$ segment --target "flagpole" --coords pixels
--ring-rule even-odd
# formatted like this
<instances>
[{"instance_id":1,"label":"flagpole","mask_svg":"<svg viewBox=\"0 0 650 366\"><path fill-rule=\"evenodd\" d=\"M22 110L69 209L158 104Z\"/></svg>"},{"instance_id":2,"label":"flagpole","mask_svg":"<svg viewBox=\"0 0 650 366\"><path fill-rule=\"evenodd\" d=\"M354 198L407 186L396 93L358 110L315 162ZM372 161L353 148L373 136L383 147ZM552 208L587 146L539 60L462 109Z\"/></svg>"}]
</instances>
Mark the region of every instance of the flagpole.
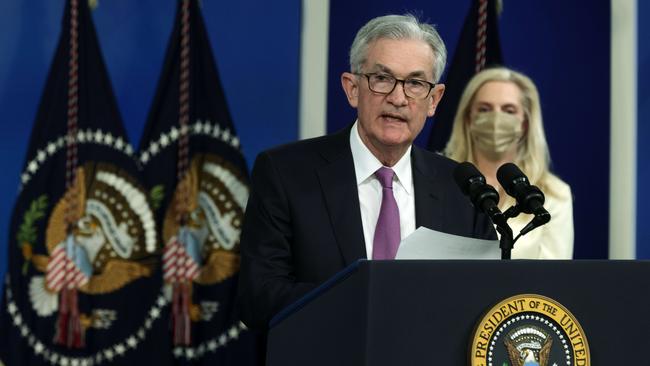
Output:
<instances>
[{"instance_id":1,"label":"flagpole","mask_svg":"<svg viewBox=\"0 0 650 366\"><path fill-rule=\"evenodd\" d=\"M74 240L74 230L79 203L75 182L75 178L78 161L78 152L75 138L78 130L78 98L79 44L79 0L70 0L70 27L69 44L67 110L66 157L66 164L65 185L67 194L65 215L66 235ZM54 340L55 344L63 345L69 348L82 348L84 344L81 327L75 273L76 272L66 264L62 270L64 283L60 295L61 308ZM74 265L76 249L72 247L70 260Z\"/></svg>"}]
</instances>

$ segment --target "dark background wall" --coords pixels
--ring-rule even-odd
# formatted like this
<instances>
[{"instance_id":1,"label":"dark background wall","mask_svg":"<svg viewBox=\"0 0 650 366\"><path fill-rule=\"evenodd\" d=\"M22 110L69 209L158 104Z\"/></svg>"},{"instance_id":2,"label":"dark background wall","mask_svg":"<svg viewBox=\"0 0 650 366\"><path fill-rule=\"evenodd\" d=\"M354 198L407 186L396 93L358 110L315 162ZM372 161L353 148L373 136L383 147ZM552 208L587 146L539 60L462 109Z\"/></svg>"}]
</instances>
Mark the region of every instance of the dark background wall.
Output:
<instances>
[{"instance_id":1,"label":"dark background wall","mask_svg":"<svg viewBox=\"0 0 650 366\"><path fill-rule=\"evenodd\" d=\"M505 1L500 20L501 44L506 65L531 76L540 92L546 133L551 153L553 171L571 185L574 194L575 258L608 258L609 140L610 2L605 0L549 1ZM342 0L331 0L329 85L328 96L328 131L335 131L352 122L356 116L353 109L349 106L341 89L339 78L341 73L349 70L348 51L357 29L373 17L389 13L413 12L435 24L447 46L451 60L471 1L363 0L353 2ZM416 141L421 147L426 145L432 121L430 121Z\"/></svg>"}]
</instances>

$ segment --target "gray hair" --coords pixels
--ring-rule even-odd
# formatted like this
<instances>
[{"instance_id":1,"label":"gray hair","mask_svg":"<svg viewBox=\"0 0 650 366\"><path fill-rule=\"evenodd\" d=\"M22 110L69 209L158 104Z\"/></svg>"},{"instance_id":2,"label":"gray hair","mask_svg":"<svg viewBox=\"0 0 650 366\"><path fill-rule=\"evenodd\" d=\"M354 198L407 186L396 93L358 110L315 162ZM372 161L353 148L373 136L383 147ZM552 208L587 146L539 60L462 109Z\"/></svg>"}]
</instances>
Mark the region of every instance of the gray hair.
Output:
<instances>
[{"instance_id":1,"label":"gray hair","mask_svg":"<svg viewBox=\"0 0 650 366\"><path fill-rule=\"evenodd\" d=\"M350 68L353 73L360 73L363 65L366 61L367 57L368 46L377 39L391 39L395 40L404 39L410 39L421 40L427 43L430 47L433 53L434 58L433 73L434 82L438 82L442 75L446 62L447 52L444 43L433 25L421 22L412 14L404 15L388 15L375 18L366 23L358 32L354 40L350 49Z\"/></svg>"}]
</instances>

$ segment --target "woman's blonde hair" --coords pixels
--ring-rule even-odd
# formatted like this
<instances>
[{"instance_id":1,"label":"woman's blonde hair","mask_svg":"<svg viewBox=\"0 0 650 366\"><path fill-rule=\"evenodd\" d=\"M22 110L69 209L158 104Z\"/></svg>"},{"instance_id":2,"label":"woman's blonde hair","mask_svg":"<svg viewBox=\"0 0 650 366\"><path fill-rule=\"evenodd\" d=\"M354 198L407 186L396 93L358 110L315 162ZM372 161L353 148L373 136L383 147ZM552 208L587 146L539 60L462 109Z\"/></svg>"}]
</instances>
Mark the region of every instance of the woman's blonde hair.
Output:
<instances>
[{"instance_id":1,"label":"woman's blonde hair","mask_svg":"<svg viewBox=\"0 0 650 366\"><path fill-rule=\"evenodd\" d=\"M485 83L492 81L502 81L514 83L520 90L522 97L521 103L524 110L524 135L518 143L516 157L514 163L519 166L528 177L532 184L538 185L544 191L551 188L547 186L549 175L550 156L544 132L538 91L531 79L521 73L502 67L496 67L483 70L475 75L468 83L461 97L454 121L451 137L445 149L445 154L452 159L460 162L467 161L476 163L473 153L473 144L470 136L469 129L471 107L477 92Z\"/></svg>"}]
</instances>

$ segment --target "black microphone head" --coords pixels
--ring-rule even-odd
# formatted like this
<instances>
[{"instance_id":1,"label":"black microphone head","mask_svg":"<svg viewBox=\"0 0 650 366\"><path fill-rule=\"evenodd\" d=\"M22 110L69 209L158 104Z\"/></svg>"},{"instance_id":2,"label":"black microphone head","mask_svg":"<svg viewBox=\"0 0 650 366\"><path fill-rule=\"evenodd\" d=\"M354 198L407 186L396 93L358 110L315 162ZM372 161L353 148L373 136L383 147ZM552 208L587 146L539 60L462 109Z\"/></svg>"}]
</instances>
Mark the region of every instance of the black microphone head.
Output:
<instances>
[{"instance_id":1,"label":"black microphone head","mask_svg":"<svg viewBox=\"0 0 650 366\"><path fill-rule=\"evenodd\" d=\"M454 170L453 175L455 180L457 184L465 195L469 195L470 191L470 187L473 181L477 180L485 182L485 179L478 169L470 162L463 162L458 164Z\"/></svg>"},{"instance_id":2,"label":"black microphone head","mask_svg":"<svg viewBox=\"0 0 650 366\"><path fill-rule=\"evenodd\" d=\"M462 162L454 170L453 175L457 184L465 195L469 196L470 200L475 208L487 214L490 218L497 226L502 227L507 226L505 217L498 208L499 196L497 191L491 185L487 184L485 178L479 170L472 164L468 162Z\"/></svg>"},{"instance_id":3,"label":"black microphone head","mask_svg":"<svg viewBox=\"0 0 650 366\"><path fill-rule=\"evenodd\" d=\"M525 198L526 201L532 202L528 205L531 207L531 210L535 210L538 204L538 206L542 206L545 202L545 196L543 192L542 192L540 188L534 185L530 185L528 188ZM532 201L536 201L538 203L533 204Z\"/></svg>"},{"instance_id":4,"label":"black microphone head","mask_svg":"<svg viewBox=\"0 0 650 366\"><path fill-rule=\"evenodd\" d=\"M518 183L524 183L525 185L529 185L528 179L524 173L513 163L504 163L497 171L497 179L501 185L506 191L510 196L516 196L516 192L514 190L514 186Z\"/></svg>"},{"instance_id":5,"label":"black microphone head","mask_svg":"<svg viewBox=\"0 0 650 366\"><path fill-rule=\"evenodd\" d=\"M497 170L497 178L499 182L509 195L515 198L522 212L530 214L535 212L537 208L542 206L545 201L544 195L538 187L531 185L526 175L513 163L505 163Z\"/></svg>"}]
</instances>

